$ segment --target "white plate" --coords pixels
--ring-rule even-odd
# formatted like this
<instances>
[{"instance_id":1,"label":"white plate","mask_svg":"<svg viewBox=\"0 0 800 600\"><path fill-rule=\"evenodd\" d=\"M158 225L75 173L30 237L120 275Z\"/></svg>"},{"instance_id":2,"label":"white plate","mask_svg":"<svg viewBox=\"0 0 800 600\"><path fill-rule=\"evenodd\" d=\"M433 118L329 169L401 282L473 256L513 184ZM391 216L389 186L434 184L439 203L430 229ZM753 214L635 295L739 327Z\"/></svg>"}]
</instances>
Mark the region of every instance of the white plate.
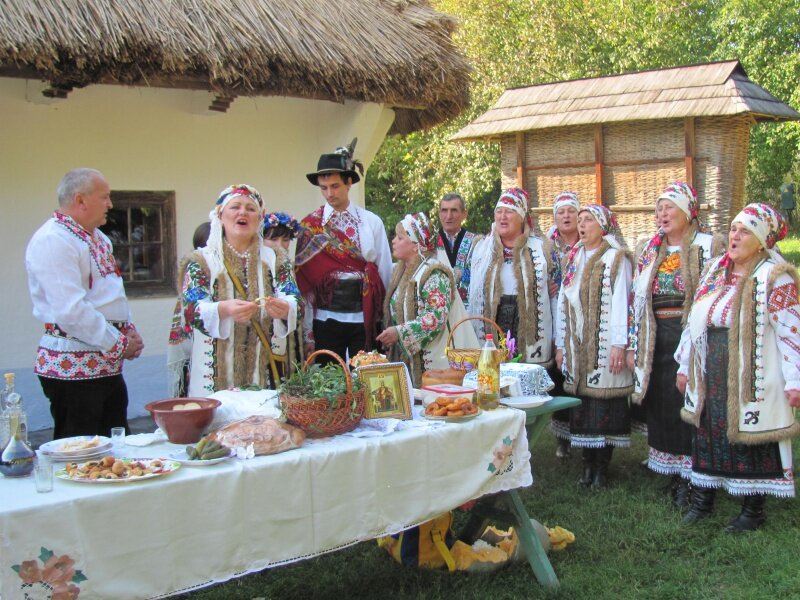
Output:
<instances>
[{"instance_id":1,"label":"white plate","mask_svg":"<svg viewBox=\"0 0 800 600\"><path fill-rule=\"evenodd\" d=\"M498 401L504 405L511 407L520 409L537 407L542 405L553 398L549 396L514 396L506 398L502 398Z\"/></svg>"},{"instance_id":2,"label":"white plate","mask_svg":"<svg viewBox=\"0 0 800 600\"><path fill-rule=\"evenodd\" d=\"M126 463L137 462L141 462L146 466L155 460L159 460L164 464L158 471L139 476L132 476L116 479L93 479L78 477L72 477L67 473L65 468L55 472L55 476L63 480L85 483L95 483L99 484L110 483L124 483L149 479L170 473L180 468L181 464L175 461L161 458L157 459L139 458L123 458L119 459Z\"/></svg>"},{"instance_id":3,"label":"white plate","mask_svg":"<svg viewBox=\"0 0 800 600\"><path fill-rule=\"evenodd\" d=\"M426 419L434 421L440 421L456 423L461 422L467 421L473 419L479 415L483 411L479 408L476 413L460 416L438 416L426 415L423 410L422 416Z\"/></svg>"},{"instance_id":4,"label":"white plate","mask_svg":"<svg viewBox=\"0 0 800 600\"><path fill-rule=\"evenodd\" d=\"M235 451L231 450L227 456L213 459L203 460L191 460L184 450L169 453L169 457L183 465L187 466L202 467L217 464L235 456Z\"/></svg>"},{"instance_id":5,"label":"white plate","mask_svg":"<svg viewBox=\"0 0 800 600\"><path fill-rule=\"evenodd\" d=\"M54 455L45 453L53 462L84 462L101 458L106 455L107 455L113 451L113 449L109 447L97 451L90 454L82 455L77 457L71 456Z\"/></svg>"},{"instance_id":6,"label":"white plate","mask_svg":"<svg viewBox=\"0 0 800 600\"><path fill-rule=\"evenodd\" d=\"M64 438L50 441L43 444L38 448L46 454L56 456L71 457L78 458L85 455L95 453L103 449L110 448L112 444L110 438L102 436L97 436L99 443L97 446L70 451L64 451L60 449L66 442L85 441L92 441L96 436L74 436L76 437Z\"/></svg>"}]
</instances>

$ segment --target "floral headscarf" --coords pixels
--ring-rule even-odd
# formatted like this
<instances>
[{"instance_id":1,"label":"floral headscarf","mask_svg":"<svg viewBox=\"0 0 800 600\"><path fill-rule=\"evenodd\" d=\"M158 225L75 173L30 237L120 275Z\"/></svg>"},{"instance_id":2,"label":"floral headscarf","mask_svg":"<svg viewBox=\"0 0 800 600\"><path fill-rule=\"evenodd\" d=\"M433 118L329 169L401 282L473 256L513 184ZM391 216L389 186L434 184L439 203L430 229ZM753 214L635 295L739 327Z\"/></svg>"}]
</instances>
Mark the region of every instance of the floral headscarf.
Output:
<instances>
[{"instance_id":1,"label":"floral headscarf","mask_svg":"<svg viewBox=\"0 0 800 600\"><path fill-rule=\"evenodd\" d=\"M532 221L529 212L529 195L524 189L515 187L507 189L501 194L495 207L495 211L501 208L506 208L511 210L520 215L523 221L527 221L529 226L532 226Z\"/></svg>"},{"instance_id":2,"label":"floral headscarf","mask_svg":"<svg viewBox=\"0 0 800 600\"><path fill-rule=\"evenodd\" d=\"M281 226L291 240L301 231L301 227L297 220L287 213L280 212L266 214L263 220L263 231L264 237L268 237L267 231Z\"/></svg>"},{"instance_id":3,"label":"floral headscarf","mask_svg":"<svg viewBox=\"0 0 800 600\"><path fill-rule=\"evenodd\" d=\"M698 218L699 212L699 205L696 192L688 183L676 180L669 184L658 198L656 202L656 207L661 200L670 200L685 214L689 222Z\"/></svg>"},{"instance_id":4,"label":"floral headscarf","mask_svg":"<svg viewBox=\"0 0 800 600\"><path fill-rule=\"evenodd\" d=\"M733 218L732 223L739 223L743 225L754 234L765 250L772 250L777 242L784 239L788 231L786 223L782 215L771 206L763 203L751 203L746 206Z\"/></svg>"},{"instance_id":5,"label":"floral headscarf","mask_svg":"<svg viewBox=\"0 0 800 600\"><path fill-rule=\"evenodd\" d=\"M618 238L620 234L615 215L612 211L605 206L600 204L590 204L582 207L579 214L584 212L588 212L600 226L603 233L603 240L607 241L611 247L618 250L622 248ZM573 284L576 273L576 257L582 248L584 248L584 243L580 240L570 251L565 261L565 274L562 283L563 287L568 288Z\"/></svg>"},{"instance_id":6,"label":"floral headscarf","mask_svg":"<svg viewBox=\"0 0 800 600\"><path fill-rule=\"evenodd\" d=\"M253 187L246 184L236 184L228 187L223 190L216 201L214 207L209 214L209 220L211 225L208 240L206 246L221 257L222 255L222 248L223 230L220 215L222 211L229 202L237 197L242 197L252 201L258 206L260 218L264 216L264 207L262 198L258 190ZM263 232L260 226L257 230L257 235L262 238Z\"/></svg>"},{"instance_id":7,"label":"floral headscarf","mask_svg":"<svg viewBox=\"0 0 800 600\"><path fill-rule=\"evenodd\" d=\"M436 234L427 216L421 212L413 214L408 214L401 220L400 225L412 241L417 243L419 253L434 251L436 242Z\"/></svg>"},{"instance_id":8,"label":"floral headscarf","mask_svg":"<svg viewBox=\"0 0 800 600\"><path fill-rule=\"evenodd\" d=\"M614 249L620 249L621 246L618 237L620 233L616 218L612 211L605 206L600 204L591 204L582 207L580 212L588 212L596 221L601 227L603 234L603 239L609 243Z\"/></svg>"},{"instance_id":9,"label":"floral headscarf","mask_svg":"<svg viewBox=\"0 0 800 600\"><path fill-rule=\"evenodd\" d=\"M572 206L576 211L580 211L580 205L578 197L575 192L567 191L562 191L555 196L553 207L553 213L554 219L559 209L565 206Z\"/></svg>"}]
</instances>

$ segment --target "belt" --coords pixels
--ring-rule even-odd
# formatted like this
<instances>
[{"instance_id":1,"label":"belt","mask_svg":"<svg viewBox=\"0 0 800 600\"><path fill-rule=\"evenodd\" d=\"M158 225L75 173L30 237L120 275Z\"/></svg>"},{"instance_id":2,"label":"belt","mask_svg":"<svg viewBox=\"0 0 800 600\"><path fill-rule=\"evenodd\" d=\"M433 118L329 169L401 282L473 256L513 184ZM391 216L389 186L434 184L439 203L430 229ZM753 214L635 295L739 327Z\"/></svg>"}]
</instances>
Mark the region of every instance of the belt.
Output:
<instances>
[{"instance_id":1,"label":"belt","mask_svg":"<svg viewBox=\"0 0 800 600\"><path fill-rule=\"evenodd\" d=\"M318 308L333 312L347 313L360 312L363 310L362 290L362 280L360 279L341 279L337 280L330 300L326 305L319 305Z\"/></svg>"},{"instance_id":2,"label":"belt","mask_svg":"<svg viewBox=\"0 0 800 600\"><path fill-rule=\"evenodd\" d=\"M70 338L72 337L65 332L55 323L45 323L45 333L54 337L66 338ZM124 332L124 328L128 325L128 321L106 321L118 330Z\"/></svg>"},{"instance_id":3,"label":"belt","mask_svg":"<svg viewBox=\"0 0 800 600\"><path fill-rule=\"evenodd\" d=\"M683 308L655 308L653 312L656 319L666 319L678 317L681 317L683 313Z\"/></svg>"}]
</instances>

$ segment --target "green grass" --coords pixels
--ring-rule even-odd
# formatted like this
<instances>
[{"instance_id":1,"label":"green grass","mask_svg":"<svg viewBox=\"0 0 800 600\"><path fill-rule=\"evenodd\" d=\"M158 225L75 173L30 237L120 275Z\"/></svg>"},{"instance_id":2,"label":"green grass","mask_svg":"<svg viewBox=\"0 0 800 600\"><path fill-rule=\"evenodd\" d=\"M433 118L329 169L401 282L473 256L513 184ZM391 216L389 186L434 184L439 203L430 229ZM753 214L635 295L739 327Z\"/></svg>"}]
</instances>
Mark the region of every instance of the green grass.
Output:
<instances>
[{"instance_id":1,"label":"green grass","mask_svg":"<svg viewBox=\"0 0 800 600\"><path fill-rule=\"evenodd\" d=\"M800 235L796 232L792 232L785 239L778 243L778 247L779 247L786 260L796 265L800 265Z\"/></svg>"},{"instance_id":2,"label":"green grass","mask_svg":"<svg viewBox=\"0 0 800 600\"><path fill-rule=\"evenodd\" d=\"M563 463L554 457L555 445L551 435L544 433L534 450L534 486L521 492L529 514L549 526L561 525L575 533L577 540L567 550L549 555L561 585L559 593L547 592L538 585L527 563L512 565L490 575L436 572L406 568L393 562L374 542L360 544L351 548L289 566L271 569L181 597L196 600L387 598L410 599L506 599L537 598L594 599L641 598L671 600L675 598L698 599L772 599L778 597L796 597L800 587L800 571L795 566L794 551L800 544L800 500L767 499L768 522L759 531L737 536L723 533L724 525L739 512L739 502L719 492L715 515L691 527L681 526L679 514L671 508L662 492L667 480L648 471L639 464L646 454L645 440L635 435L633 449L617 450L611 465L611 488L599 493L576 488L581 462L577 454Z\"/></svg>"}]
</instances>

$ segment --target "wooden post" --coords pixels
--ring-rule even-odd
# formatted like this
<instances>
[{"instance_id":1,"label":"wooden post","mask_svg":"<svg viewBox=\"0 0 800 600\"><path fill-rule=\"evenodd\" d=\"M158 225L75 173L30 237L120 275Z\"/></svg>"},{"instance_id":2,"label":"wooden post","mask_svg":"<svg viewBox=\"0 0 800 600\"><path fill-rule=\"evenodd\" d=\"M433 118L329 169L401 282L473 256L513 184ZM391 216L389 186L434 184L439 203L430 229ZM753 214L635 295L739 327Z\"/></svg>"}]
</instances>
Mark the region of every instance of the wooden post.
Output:
<instances>
[{"instance_id":1,"label":"wooden post","mask_svg":"<svg viewBox=\"0 0 800 600\"><path fill-rule=\"evenodd\" d=\"M595 202L602 205L603 191L603 163L604 157L603 144L603 133L602 124L596 124L594 130L595 162Z\"/></svg>"},{"instance_id":2,"label":"wooden post","mask_svg":"<svg viewBox=\"0 0 800 600\"><path fill-rule=\"evenodd\" d=\"M685 142L685 162L686 182L693 188L695 188L695 156L696 150L695 127L695 117L688 117L684 119Z\"/></svg>"},{"instance_id":3,"label":"wooden post","mask_svg":"<svg viewBox=\"0 0 800 600\"><path fill-rule=\"evenodd\" d=\"M517 183L518 187L527 190L526 182L525 157L525 136L524 132L517 132L516 137L517 161Z\"/></svg>"}]
</instances>

